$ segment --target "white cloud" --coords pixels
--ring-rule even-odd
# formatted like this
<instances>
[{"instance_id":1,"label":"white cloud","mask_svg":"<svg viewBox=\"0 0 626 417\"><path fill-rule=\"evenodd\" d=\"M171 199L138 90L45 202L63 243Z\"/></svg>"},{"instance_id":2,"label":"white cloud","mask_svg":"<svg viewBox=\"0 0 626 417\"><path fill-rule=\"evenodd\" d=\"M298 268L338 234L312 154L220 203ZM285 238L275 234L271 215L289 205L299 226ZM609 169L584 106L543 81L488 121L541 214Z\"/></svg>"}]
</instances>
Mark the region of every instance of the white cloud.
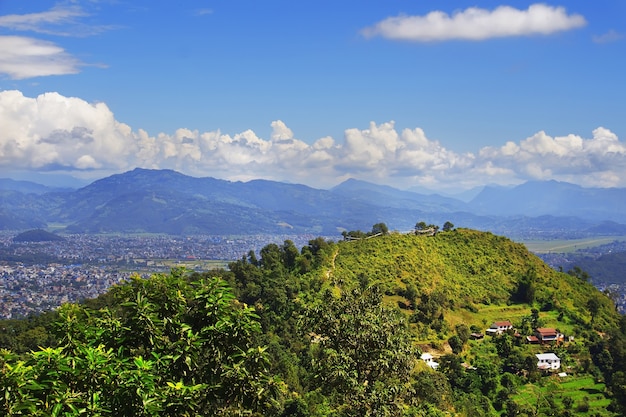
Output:
<instances>
[{"instance_id":1,"label":"white cloud","mask_svg":"<svg viewBox=\"0 0 626 417\"><path fill-rule=\"evenodd\" d=\"M90 15L78 5L59 5L47 11L18 15L17 14L0 16L0 28L4 28L16 31L25 31L62 36L88 36L100 33L112 27L83 22L82 19Z\"/></svg>"},{"instance_id":2,"label":"white cloud","mask_svg":"<svg viewBox=\"0 0 626 417\"><path fill-rule=\"evenodd\" d=\"M509 170L518 180L537 179L555 179L574 183L586 186L618 186L622 187L626 186L626 144L622 143L614 133L602 126L593 131L592 138L587 139L571 134L566 136L554 137L550 136L544 132L539 132L517 144L509 143L500 148L487 147L480 150L477 159L477 164L489 164Z\"/></svg>"},{"instance_id":3,"label":"white cloud","mask_svg":"<svg viewBox=\"0 0 626 417\"><path fill-rule=\"evenodd\" d=\"M73 74L78 73L82 63L75 58L53 43L32 38L15 36L0 36L0 74L5 74L14 79L23 79L41 76Z\"/></svg>"},{"instance_id":4,"label":"white cloud","mask_svg":"<svg viewBox=\"0 0 626 417\"><path fill-rule=\"evenodd\" d=\"M624 38L624 35L614 30L610 30L604 34L600 35L593 36L592 39L595 43L600 43L600 44L613 42L618 41Z\"/></svg>"},{"instance_id":5,"label":"white cloud","mask_svg":"<svg viewBox=\"0 0 626 417\"><path fill-rule=\"evenodd\" d=\"M73 74L78 73L84 64L61 47L52 42L28 36L8 36L0 36L0 75L4 74L12 79L24 79L43 76ZM70 36L77 37L95 35L113 27L96 24L85 20L89 15L83 8L77 5L60 5L46 11L20 15L16 14L0 16L0 28L15 32L31 32L59 36Z\"/></svg>"},{"instance_id":6,"label":"white cloud","mask_svg":"<svg viewBox=\"0 0 626 417\"><path fill-rule=\"evenodd\" d=\"M24 97L20 91L1 91L0 96L0 124L3 128L0 132L0 166L21 169L46 170L52 167L64 167L79 170L89 168L102 168L116 171L131 168L127 155L138 151L139 142L128 126L116 121L112 113L104 103L91 104L77 98L65 97L56 93L47 93L34 98Z\"/></svg>"},{"instance_id":7,"label":"white cloud","mask_svg":"<svg viewBox=\"0 0 626 417\"><path fill-rule=\"evenodd\" d=\"M198 9L194 11L194 15L197 16L203 16L213 14L213 10L211 9Z\"/></svg>"},{"instance_id":8,"label":"white cloud","mask_svg":"<svg viewBox=\"0 0 626 417\"><path fill-rule=\"evenodd\" d=\"M331 187L344 179L351 177L404 188L420 185L441 190L465 188L491 183L516 184L532 179L555 179L587 186L626 186L626 146L611 130L601 127L594 130L591 139L576 135L552 136L542 131L516 142L509 141L498 147L485 147L474 153L458 153L427 137L421 128L397 130L394 121L378 124L373 122L365 129L347 128L342 141L327 136L309 144L298 139L282 120L271 122L272 130L269 140L262 138L251 130L231 135L220 131L202 132L185 128L178 129L173 134L161 133L151 135L142 129L136 130L118 121L105 103L88 103L80 99L49 92L32 99L17 91L0 91L0 170L7 172L22 170L74 172L77 176L97 178L137 167L174 169L193 176L210 176L233 180L247 180L258 178L302 183L321 188Z\"/></svg>"},{"instance_id":9,"label":"white cloud","mask_svg":"<svg viewBox=\"0 0 626 417\"><path fill-rule=\"evenodd\" d=\"M385 19L361 31L366 38L379 36L390 39L421 42L442 41L457 39L462 40L481 40L504 37L536 35L546 35L561 31L575 29L586 25L586 20L582 15L574 14L568 15L564 7L554 7L543 4L534 4L524 11L508 6L500 6L493 10L489 10L473 7L450 14L440 11L434 11L422 16L412 16L402 15Z\"/></svg>"}]
</instances>

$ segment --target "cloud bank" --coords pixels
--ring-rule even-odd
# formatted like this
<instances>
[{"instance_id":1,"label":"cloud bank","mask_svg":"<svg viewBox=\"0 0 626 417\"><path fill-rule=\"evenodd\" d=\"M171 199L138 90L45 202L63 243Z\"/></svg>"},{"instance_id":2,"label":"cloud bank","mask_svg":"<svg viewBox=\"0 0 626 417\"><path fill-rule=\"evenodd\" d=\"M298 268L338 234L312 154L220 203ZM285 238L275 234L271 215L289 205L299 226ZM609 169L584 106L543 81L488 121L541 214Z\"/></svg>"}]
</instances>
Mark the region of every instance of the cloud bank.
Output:
<instances>
[{"instance_id":1,"label":"cloud bank","mask_svg":"<svg viewBox=\"0 0 626 417\"><path fill-rule=\"evenodd\" d=\"M368 28L362 29L362 34L368 38L379 36L389 39L422 42L457 40L469 40L476 41L494 38L536 35L547 35L558 32L579 28L586 25L585 17L576 14L568 15L564 7L554 7L543 4L534 4L524 11L508 6L500 6L493 10L489 10L473 7L450 14L440 11L434 11L422 16L412 16L402 15L385 19Z\"/></svg>"},{"instance_id":2,"label":"cloud bank","mask_svg":"<svg viewBox=\"0 0 626 417\"><path fill-rule=\"evenodd\" d=\"M587 186L626 187L626 145L611 131L602 127L595 129L589 139L577 135L551 136L542 131L517 142L508 142L499 147L485 147L472 153L458 153L427 137L422 128L398 129L393 122L372 123L366 128L352 128L345 130L343 141L326 136L310 144L298 139L285 123L279 120L271 123L272 133L266 140L250 130L235 134L226 134L218 130L206 132L181 128L172 133L151 134L118 121L105 103L89 103L79 98L65 97L57 93L47 93L34 98L25 97L20 91L1 91L0 97L0 169L5 173L21 171L68 172L80 177L93 179L139 167L146 168L174 169L192 176L209 176L233 180L247 180L258 178L301 183L320 188L330 187L350 177L403 188L419 186L443 190L457 190L491 183L516 184L532 179L542 180L555 179Z\"/></svg>"}]
</instances>

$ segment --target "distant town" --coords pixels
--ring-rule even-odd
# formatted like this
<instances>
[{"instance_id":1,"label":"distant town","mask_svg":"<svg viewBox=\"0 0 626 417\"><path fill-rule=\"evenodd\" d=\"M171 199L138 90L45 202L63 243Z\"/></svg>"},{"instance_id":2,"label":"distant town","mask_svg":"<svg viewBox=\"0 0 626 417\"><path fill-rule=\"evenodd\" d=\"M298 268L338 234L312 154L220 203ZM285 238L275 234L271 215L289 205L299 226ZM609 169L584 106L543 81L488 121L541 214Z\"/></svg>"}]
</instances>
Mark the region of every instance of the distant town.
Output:
<instances>
[{"instance_id":1,"label":"distant town","mask_svg":"<svg viewBox=\"0 0 626 417\"><path fill-rule=\"evenodd\" d=\"M174 267L181 266L201 272L219 268L227 268L229 262L239 259L251 250L257 252L269 243L281 244L286 240L292 240L298 249L307 245L308 241L317 237L313 235L292 235L198 236L178 237L166 235L64 235L64 240L45 242L14 242L15 232L1 232L0 237L0 318L18 318L52 309L66 302L76 302L98 296L114 285L128 279L133 274L144 276L159 272L167 272ZM592 280L599 289L610 294L621 312L626 311L626 285ZM566 272L571 265L574 255L560 254L538 254L546 263L555 269L563 268ZM588 256L600 256L605 253L626 251L626 242L616 242L602 247L588 249ZM335 240L339 237L324 237Z\"/></svg>"},{"instance_id":2,"label":"distant town","mask_svg":"<svg viewBox=\"0 0 626 417\"><path fill-rule=\"evenodd\" d=\"M0 236L0 318L17 318L52 309L66 302L75 302L100 295L113 285L128 279L133 273L145 276L158 272L168 272L172 267L181 266L200 271L227 267L228 262L239 259L251 250L257 252L269 243L281 244L286 240L292 240L298 248L307 245L308 241L317 237L312 235L293 235L207 236L177 237L162 235L136 236L65 235L63 241L35 242L14 242L13 237L18 233L2 232Z\"/></svg>"}]
</instances>

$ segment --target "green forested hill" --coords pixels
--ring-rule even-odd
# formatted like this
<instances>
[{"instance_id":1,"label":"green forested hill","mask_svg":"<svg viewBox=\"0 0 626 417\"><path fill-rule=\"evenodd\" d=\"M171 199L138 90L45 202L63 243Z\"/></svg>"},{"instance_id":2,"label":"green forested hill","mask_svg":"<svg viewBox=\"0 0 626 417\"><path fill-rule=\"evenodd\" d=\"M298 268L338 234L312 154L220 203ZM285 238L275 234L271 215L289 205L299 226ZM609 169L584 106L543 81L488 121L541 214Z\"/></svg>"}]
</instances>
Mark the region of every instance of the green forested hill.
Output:
<instances>
[{"instance_id":1,"label":"green forested hill","mask_svg":"<svg viewBox=\"0 0 626 417\"><path fill-rule=\"evenodd\" d=\"M586 305L590 298L598 295L598 291L590 284L574 277L554 271L522 245L500 236L468 229L458 229L453 231L439 233L434 238L414 235L390 235L377 238L351 242L341 242L334 262L333 276L338 277L345 283L357 283L361 275L367 277L371 282L375 281L387 291L402 294L402 289L411 288L411 292L420 295L436 295L444 300L448 309L464 308L472 312L491 305L530 301L537 308L546 310L557 309L576 320L590 319ZM615 317L607 300L601 299L607 311L602 313L609 323L615 323Z\"/></svg>"},{"instance_id":2,"label":"green forested hill","mask_svg":"<svg viewBox=\"0 0 626 417\"><path fill-rule=\"evenodd\" d=\"M581 279L552 270L520 244L489 233L459 228L432 236L389 234L336 243L317 238L299 250L289 241L265 246L258 254L251 252L229 266L229 270L193 275L181 270L119 285L98 300L81 305L66 305L45 320L32 320L35 331L22 322L4 321L0 347L10 348L0 352L0 415L177 416L199 415L314 416L422 416L623 415L626 404L626 321L617 314L609 298ZM566 335L561 344L524 344L536 327L551 327ZM538 370L535 353L557 353L567 378ZM501 335L473 340L470 333L483 333L493 321L511 320L516 330ZM440 364L435 371L419 358L426 351ZM44 345L32 352L32 336Z\"/></svg>"}]
</instances>

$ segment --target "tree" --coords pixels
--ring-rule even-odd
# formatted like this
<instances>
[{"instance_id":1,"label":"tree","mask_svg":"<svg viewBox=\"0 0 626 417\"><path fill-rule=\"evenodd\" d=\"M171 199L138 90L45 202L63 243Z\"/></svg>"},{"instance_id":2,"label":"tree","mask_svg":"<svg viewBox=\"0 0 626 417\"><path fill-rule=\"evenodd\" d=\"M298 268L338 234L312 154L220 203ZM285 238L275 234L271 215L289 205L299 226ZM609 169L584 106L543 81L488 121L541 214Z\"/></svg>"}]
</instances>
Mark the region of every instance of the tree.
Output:
<instances>
[{"instance_id":1,"label":"tree","mask_svg":"<svg viewBox=\"0 0 626 417\"><path fill-rule=\"evenodd\" d=\"M423 221L419 221L421 222L416 223L415 228L417 230L424 230L428 228L427 224Z\"/></svg>"},{"instance_id":2,"label":"tree","mask_svg":"<svg viewBox=\"0 0 626 417\"><path fill-rule=\"evenodd\" d=\"M537 275L536 270L530 269L525 275L519 278L516 291L512 294L512 298L516 301L525 303L529 304L533 304L535 300L536 296L536 287Z\"/></svg>"},{"instance_id":3,"label":"tree","mask_svg":"<svg viewBox=\"0 0 626 417\"><path fill-rule=\"evenodd\" d=\"M378 223L373 225L371 233L373 235L381 234L383 235L387 235L389 231L387 225L384 223Z\"/></svg>"},{"instance_id":4,"label":"tree","mask_svg":"<svg viewBox=\"0 0 626 417\"><path fill-rule=\"evenodd\" d=\"M444 375L440 372L433 372L429 370L416 373L412 381L412 389L414 393L413 396L418 400L417 403L424 403L424 402L435 405L439 408L444 409L452 408L452 398L453 394L449 383Z\"/></svg>"},{"instance_id":5,"label":"tree","mask_svg":"<svg viewBox=\"0 0 626 417\"><path fill-rule=\"evenodd\" d=\"M454 229L454 224L448 221L446 221L443 226L443 231L446 232L450 231Z\"/></svg>"},{"instance_id":6,"label":"tree","mask_svg":"<svg viewBox=\"0 0 626 417\"><path fill-rule=\"evenodd\" d=\"M363 291L357 289L342 293L338 297L329 291L325 293L322 302L307 313L307 327L315 334L318 342L311 345L311 365L315 375L314 385L331 398L336 409L343 415L385 415L392 416L401 415L400 400L408 394L406 387L415 358L415 352L411 342L410 332L401 312L382 305L382 293L377 286L371 286Z\"/></svg>"},{"instance_id":7,"label":"tree","mask_svg":"<svg viewBox=\"0 0 626 417\"><path fill-rule=\"evenodd\" d=\"M600 300L599 300L597 296L594 295L588 300L586 305L589 312L591 316L591 323L595 323L594 322L599 312L602 305Z\"/></svg>"},{"instance_id":8,"label":"tree","mask_svg":"<svg viewBox=\"0 0 626 417\"><path fill-rule=\"evenodd\" d=\"M455 328L456 332L464 346L464 344L466 344L469 339L471 334L471 330L470 329L466 324L462 323L455 325Z\"/></svg>"},{"instance_id":9,"label":"tree","mask_svg":"<svg viewBox=\"0 0 626 417\"><path fill-rule=\"evenodd\" d=\"M448 343L453 353L457 355L462 352L463 348L463 344L461 340L458 335L453 335L448 339Z\"/></svg>"},{"instance_id":10,"label":"tree","mask_svg":"<svg viewBox=\"0 0 626 417\"><path fill-rule=\"evenodd\" d=\"M284 265L287 269L292 270L297 266L297 261L300 254L293 241L289 240L285 240L283 244L280 249L282 254L283 262Z\"/></svg>"},{"instance_id":11,"label":"tree","mask_svg":"<svg viewBox=\"0 0 626 417\"><path fill-rule=\"evenodd\" d=\"M495 394L498 386L500 370L492 360L487 360L483 358L479 358L475 364L476 370L475 372L478 377L479 382L479 389L482 394L488 397L493 397Z\"/></svg>"},{"instance_id":12,"label":"tree","mask_svg":"<svg viewBox=\"0 0 626 417\"><path fill-rule=\"evenodd\" d=\"M462 391L467 389L470 381L467 376L465 369L462 365L462 360L458 355L447 354L440 357L438 370L444 374L453 389Z\"/></svg>"},{"instance_id":13,"label":"tree","mask_svg":"<svg viewBox=\"0 0 626 417\"><path fill-rule=\"evenodd\" d=\"M507 358L513 350L513 340L511 336L506 333L496 336L494 336L493 340L496 346L497 351L499 356L503 358Z\"/></svg>"},{"instance_id":14,"label":"tree","mask_svg":"<svg viewBox=\"0 0 626 417\"><path fill-rule=\"evenodd\" d=\"M345 231L345 229L342 233L344 240L351 240L362 239L368 236L366 233L360 230L352 231Z\"/></svg>"},{"instance_id":15,"label":"tree","mask_svg":"<svg viewBox=\"0 0 626 417\"><path fill-rule=\"evenodd\" d=\"M590 280L590 276L587 272L583 270L578 266L574 266L573 269L567 271L567 275L568 274L581 280L582 281L587 282Z\"/></svg>"},{"instance_id":16,"label":"tree","mask_svg":"<svg viewBox=\"0 0 626 417\"><path fill-rule=\"evenodd\" d=\"M540 327L541 322L539 314L539 310L535 308L532 308L531 311L530 322L533 329Z\"/></svg>"}]
</instances>

